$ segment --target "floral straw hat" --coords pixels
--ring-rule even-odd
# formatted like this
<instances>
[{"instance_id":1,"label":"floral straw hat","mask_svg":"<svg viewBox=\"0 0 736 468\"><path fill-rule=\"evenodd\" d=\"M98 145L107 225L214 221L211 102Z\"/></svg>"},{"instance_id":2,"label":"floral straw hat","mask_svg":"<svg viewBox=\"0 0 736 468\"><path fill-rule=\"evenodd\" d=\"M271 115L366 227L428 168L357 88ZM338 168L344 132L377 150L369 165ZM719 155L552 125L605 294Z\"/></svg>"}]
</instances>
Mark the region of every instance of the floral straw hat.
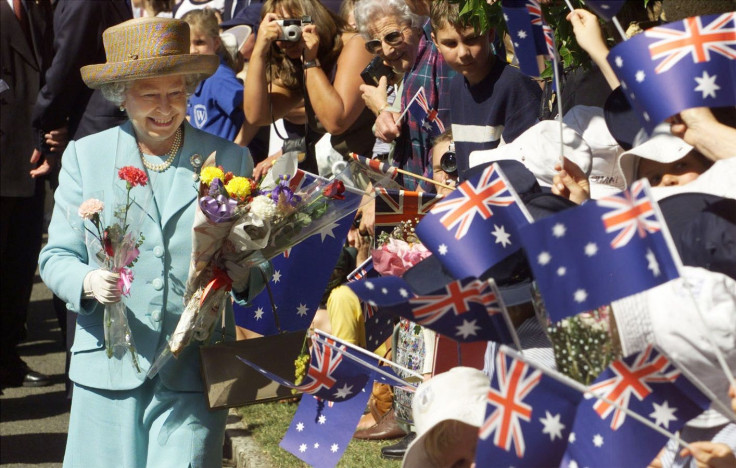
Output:
<instances>
[{"instance_id":1,"label":"floral straw hat","mask_svg":"<svg viewBox=\"0 0 736 468\"><path fill-rule=\"evenodd\" d=\"M170 75L187 74L201 75L202 79L214 74L219 64L219 58L215 55L206 55L190 54L190 33L189 26L185 21L167 18L152 17L129 20L107 29L102 33L107 62L103 64L88 65L81 68L82 80L92 89L98 88L104 84Z\"/></svg>"}]
</instances>

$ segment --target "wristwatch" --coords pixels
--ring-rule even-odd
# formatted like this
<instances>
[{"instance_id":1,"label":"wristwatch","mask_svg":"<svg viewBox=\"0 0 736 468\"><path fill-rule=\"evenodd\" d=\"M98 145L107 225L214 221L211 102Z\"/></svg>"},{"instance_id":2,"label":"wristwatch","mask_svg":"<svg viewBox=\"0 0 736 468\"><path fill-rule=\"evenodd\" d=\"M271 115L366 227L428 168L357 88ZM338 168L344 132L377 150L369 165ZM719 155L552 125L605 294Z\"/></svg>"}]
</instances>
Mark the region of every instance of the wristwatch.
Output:
<instances>
[{"instance_id":1,"label":"wristwatch","mask_svg":"<svg viewBox=\"0 0 736 468\"><path fill-rule=\"evenodd\" d=\"M316 67L320 67L320 63L318 58L313 59L315 60L307 61L303 62L303 69L306 70L310 68Z\"/></svg>"}]
</instances>

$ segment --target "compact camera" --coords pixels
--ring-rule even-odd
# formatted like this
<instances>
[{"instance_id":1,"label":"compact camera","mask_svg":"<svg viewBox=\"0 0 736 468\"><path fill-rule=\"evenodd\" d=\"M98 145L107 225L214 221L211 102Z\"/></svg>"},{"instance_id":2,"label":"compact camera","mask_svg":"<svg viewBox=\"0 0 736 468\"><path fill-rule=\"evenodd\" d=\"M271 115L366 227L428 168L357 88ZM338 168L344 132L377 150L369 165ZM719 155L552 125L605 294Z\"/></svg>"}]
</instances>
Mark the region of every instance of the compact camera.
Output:
<instances>
[{"instance_id":1,"label":"compact camera","mask_svg":"<svg viewBox=\"0 0 736 468\"><path fill-rule=\"evenodd\" d=\"M376 56L372 60L361 73L361 77L366 84L373 86L378 86L381 76L386 76L389 84L395 79L395 73L392 68L384 64L383 60L380 56Z\"/></svg>"},{"instance_id":2,"label":"compact camera","mask_svg":"<svg viewBox=\"0 0 736 468\"><path fill-rule=\"evenodd\" d=\"M277 40L283 41L296 42L300 40L302 35L302 26L312 23L310 16L305 16L300 19L287 19L277 20L276 22L281 28L281 33Z\"/></svg>"}]
</instances>

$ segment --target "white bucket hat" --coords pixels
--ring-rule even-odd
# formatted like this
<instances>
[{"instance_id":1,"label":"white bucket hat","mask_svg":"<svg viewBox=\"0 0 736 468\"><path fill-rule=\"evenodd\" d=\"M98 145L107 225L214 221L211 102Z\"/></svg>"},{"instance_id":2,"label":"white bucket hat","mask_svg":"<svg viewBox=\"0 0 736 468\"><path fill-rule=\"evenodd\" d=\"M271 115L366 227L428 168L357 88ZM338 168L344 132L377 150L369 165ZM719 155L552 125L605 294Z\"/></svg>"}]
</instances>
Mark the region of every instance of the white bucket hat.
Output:
<instances>
[{"instance_id":1,"label":"white bucket hat","mask_svg":"<svg viewBox=\"0 0 736 468\"><path fill-rule=\"evenodd\" d=\"M645 158L660 163L667 164L678 160L682 158L692 151L693 147L680 138L671 134L670 129L670 124L665 122L658 125L649 137L643 130L637 135L634 141L634 148L621 154L618 163L619 168L625 179L627 188L637 179L638 165L640 158Z\"/></svg>"},{"instance_id":2,"label":"white bucket hat","mask_svg":"<svg viewBox=\"0 0 736 468\"><path fill-rule=\"evenodd\" d=\"M439 423L449 420L456 420L472 426L480 427L485 419L487 393L490 389L490 378L478 369L467 367L455 367L446 372L437 375L419 386L413 399L412 406L415 429L417 437L409 446L402 462L402 468L426 468L432 465L427 455L424 443L428 432Z\"/></svg>"},{"instance_id":3,"label":"white bucket hat","mask_svg":"<svg viewBox=\"0 0 736 468\"><path fill-rule=\"evenodd\" d=\"M472 167L488 162L508 159L517 160L526 166L534 175L541 186L551 187L555 173L554 166L559 163L560 145L560 125L558 121L546 120L534 125L523 133L512 142L491 150L474 151L470 155L468 164ZM576 131L563 123L563 131L562 135L565 157L577 165L586 175L590 174L592 159L592 154L589 146Z\"/></svg>"}]
</instances>

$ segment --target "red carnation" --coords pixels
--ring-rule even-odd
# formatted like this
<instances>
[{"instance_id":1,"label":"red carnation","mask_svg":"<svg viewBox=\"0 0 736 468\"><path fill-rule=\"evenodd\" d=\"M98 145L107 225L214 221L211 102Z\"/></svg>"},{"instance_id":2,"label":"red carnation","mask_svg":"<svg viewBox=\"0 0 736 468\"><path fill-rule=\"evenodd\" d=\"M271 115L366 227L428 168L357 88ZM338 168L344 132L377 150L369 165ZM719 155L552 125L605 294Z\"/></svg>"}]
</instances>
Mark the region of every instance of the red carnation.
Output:
<instances>
[{"instance_id":1,"label":"red carnation","mask_svg":"<svg viewBox=\"0 0 736 468\"><path fill-rule=\"evenodd\" d=\"M345 198L343 194L345 189L343 182L339 180L335 180L328 185L323 191L324 196L329 198L341 200Z\"/></svg>"},{"instance_id":2,"label":"red carnation","mask_svg":"<svg viewBox=\"0 0 736 468\"><path fill-rule=\"evenodd\" d=\"M148 179L146 173L142 170L138 168L131 166L125 166L118 171L119 178L127 182L129 189L138 185L143 186L147 185Z\"/></svg>"}]
</instances>

